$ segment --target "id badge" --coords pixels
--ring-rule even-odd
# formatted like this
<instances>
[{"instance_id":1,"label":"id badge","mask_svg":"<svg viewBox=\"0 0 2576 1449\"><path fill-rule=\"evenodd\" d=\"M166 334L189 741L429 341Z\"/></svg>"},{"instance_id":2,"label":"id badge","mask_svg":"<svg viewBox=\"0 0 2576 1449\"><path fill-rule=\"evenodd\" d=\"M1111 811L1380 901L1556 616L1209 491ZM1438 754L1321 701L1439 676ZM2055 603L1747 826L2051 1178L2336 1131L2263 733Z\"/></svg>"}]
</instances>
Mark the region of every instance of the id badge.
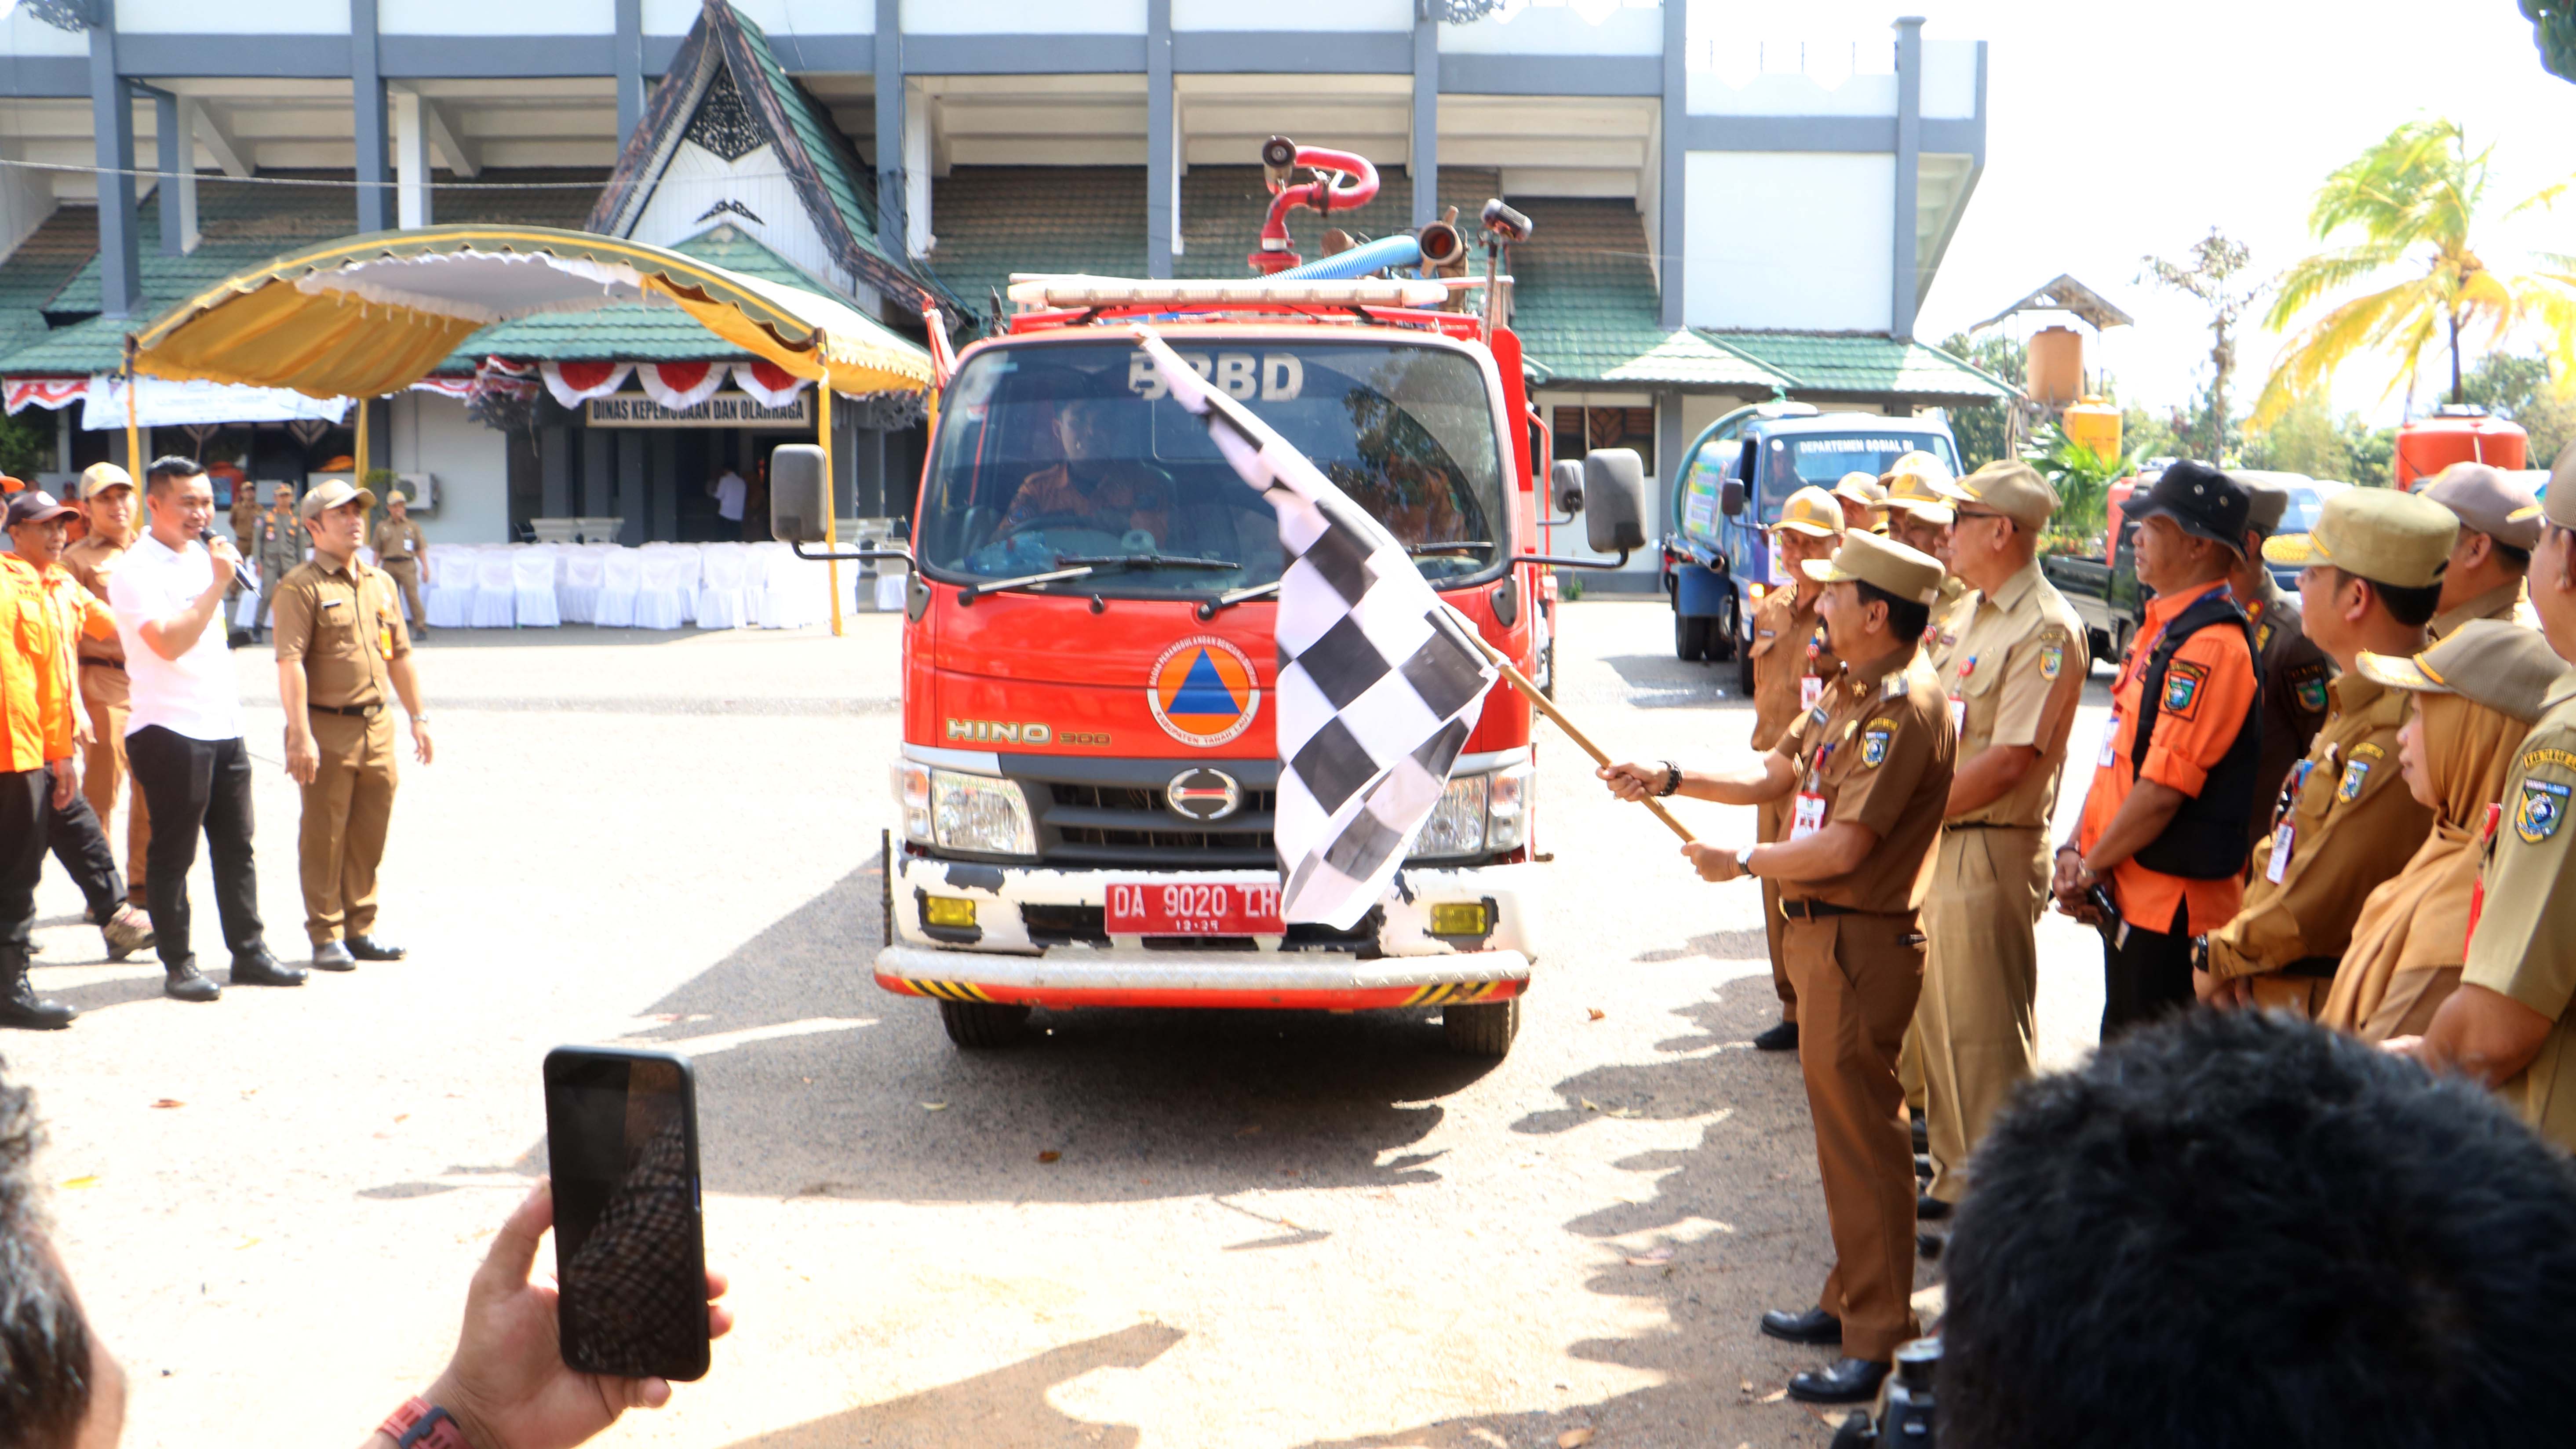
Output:
<instances>
[{"instance_id":1,"label":"id badge","mask_svg":"<svg viewBox=\"0 0 2576 1449\"><path fill-rule=\"evenodd\" d=\"M1964 734L1966 707L1964 699L1956 694L1948 698L1948 707L1955 734Z\"/></svg>"},{"instance_id":2,"label":"id badge","mask_svg":"<svg viewBox=\"0 0 2576 1449\"><path fill-rule=\"evenodd\" d=\"M2295 827L2293 822L2284 820L2274 831L2273 848L2266 867L2265 878L2268 883L2279 884L2284 880L2286 869L2294 847Z\"/></svg>"},{"instance_id":3,"label":"id badge","mask_svg":"<svg viewBox=\"0 0 2576 1449\"><path fill-rule=\"evenodd\" d=\"M1824 824L1825 802L1821 795L1810 791L1803 791L1796 795L1790 841L1802 839L1819 831Z\"/></svg>"},{"instance_id":4,"label":"id badge","mask_svg":"<svg viewBox=\"0 0 2576 1449\"><path fill-rule=\"evenodd\" d=\"M1819 677L1812 675L1804 675L1800 681L1800 710L1813 710L1821 699L1824 681Z\"/></svg>"},{"instance_id":5,"label":"id badge","mask_svg":"<svg viewBox=\"0 0 2576 1449\"><path fill-rule=\"evenodd\" d=\"M2107 768L2113 764L2116 758L2116 739L2120 718L2115 712L2106 720L2101 739L2097 767Z\"/></svg>"}]
</instances>

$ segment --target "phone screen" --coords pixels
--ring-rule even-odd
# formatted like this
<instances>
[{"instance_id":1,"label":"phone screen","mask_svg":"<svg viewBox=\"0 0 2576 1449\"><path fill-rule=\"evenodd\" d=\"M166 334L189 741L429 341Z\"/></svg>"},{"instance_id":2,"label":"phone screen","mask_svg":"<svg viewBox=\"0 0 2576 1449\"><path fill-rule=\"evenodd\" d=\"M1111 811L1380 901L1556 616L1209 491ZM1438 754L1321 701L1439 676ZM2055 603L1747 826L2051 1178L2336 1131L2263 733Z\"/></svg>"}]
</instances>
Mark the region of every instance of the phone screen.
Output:
<instances>
[{"instance_id":1,"label":"phone screen","mask_svg":"<svg viewBox=\"0 0 2576 1449\"><path fill-rule=\"evenodd\" d=\"M708 1368L708 1330L693 1083L687 1061L669 1055L561 1047L545 1063L549 1150L554 1193L561 1349L566 1364L579 1371L626 1377L700 1378Z\"/></svg>"}]
</instances>

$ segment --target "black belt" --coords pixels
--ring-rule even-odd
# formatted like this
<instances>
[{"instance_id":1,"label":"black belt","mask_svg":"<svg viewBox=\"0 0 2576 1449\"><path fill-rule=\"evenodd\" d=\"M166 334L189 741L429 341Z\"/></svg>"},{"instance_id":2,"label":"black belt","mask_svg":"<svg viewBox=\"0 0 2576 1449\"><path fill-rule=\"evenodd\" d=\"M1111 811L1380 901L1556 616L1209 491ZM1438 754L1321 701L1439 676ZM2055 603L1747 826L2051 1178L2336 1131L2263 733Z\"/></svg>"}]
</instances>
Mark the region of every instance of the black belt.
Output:
<instances>
[{"instance_id":1,"label":"black belt","mask_svg":"<svg viewBox=\"0 0 2576 1449\"><path fill-rule=\"evenodd\" d=\"M1912 917L1915 913L1910 911L1888 912L1876 912L1841 906L1814 900L1783 899L1778 903L1783 918L1794 920L1814 920L1850 916L1873 916L1893 919Z\"/></svg>"},{"instance_id":2,"label":"black belt","mask_svg":"<svg viewBox=\"0 0 2576 1449\"><path fill-rule=\"evenodd\" d=\"M362 705L336 706L308 703L308 712L363 719L369 718L380 712L385 707L381 703Z\"/></svg>"},{"instance_id":3,"label":"black belt","mask_svg":"<svg viewBox=\"0 0 2576 1449\"><path fill-rule=\"evenodd\" d=\"M82 657L77 662L83 667L95 667L123 674L127 672L125 664L121 661Z\"/></svg>"},{"instance_id":4,"label":"black belt","mask_svg":"<svg viewBox=\"0 0 2576 1449\"><path fill-rule=\"evenodd\" d=\"M2038 825L2024 825L1999 821L1960 821L1944 823L1944 829L1953 831L1972 830L2039 830Z\"/></svg>"}]
</instances>

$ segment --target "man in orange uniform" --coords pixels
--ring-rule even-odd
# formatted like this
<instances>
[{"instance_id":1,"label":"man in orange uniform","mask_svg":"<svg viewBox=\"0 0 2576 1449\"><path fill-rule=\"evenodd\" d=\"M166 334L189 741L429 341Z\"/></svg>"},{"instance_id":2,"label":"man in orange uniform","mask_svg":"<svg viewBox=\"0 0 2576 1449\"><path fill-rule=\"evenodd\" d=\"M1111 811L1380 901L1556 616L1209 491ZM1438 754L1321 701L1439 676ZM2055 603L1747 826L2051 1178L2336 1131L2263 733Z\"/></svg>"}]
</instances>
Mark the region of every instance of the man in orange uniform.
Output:
<instances>
[{"instance_id":1,"label":"man in orange uniform","mask_svg":"<svg viewBox=\"0 0 2576 1449\"><path fill-rule=\"evenodd\" d=\"M2114 684L2113 703L2076 837L2057 851L2051 891L2061 909L2105 930L2106 991L2101 1033L2105 1042L2129 1027L2193 1004L2193 940L2233 918L2241 905L2263 711L2249 621L2229 590L2248 526L2250 496L2238 482L2212 467L2186 460L2172 465L2128 512L2139 521L2135 562L2140 583L2155 592ZM2104 919L2091 895L2105 885L2117 917Z\"/></svg>"},{"instance_id":2,"label":"man in orange uniform","mask_svg":"<svg viewBox=\"0 0 2576 1449\"><path fill-rule=\"evenodd\" d=\"M1786 499L1772 533L1786 574L1755 607L1750 655L1753 667L1755 720L1750 744L1757 751L1771 751L1797 717L1820 702L1825 684L1841 672L1816 611L1824 586L1802 572L1805 561L1829 559L1844 536L1844 515L1836 499L1819 487L1803 487ZM1781 1020L1752 1039L1757 1050L1788 1051L1798 1047L1796 994L1787 972L1783 945L1786 921L1778 911L1778 884L1767 879L1762 886L1768 950L1775 990L1782 1004ZM1789 823L1789 802L1786 798L1757 805L1757 842L1770 843L1782 838Z\"/></svg>"},{"instance_id":3,"label":"man in orange uniform","mask_svg":"<svg viewBox=\"0 0 2576 1449\"><path fill-rule=\"evenodd\" d=\"M80 784L68 650L39 572L12 553L0 555L0 1026L53 1030L68 1025L76 1014L69 1006L36 997L28 978L35 889L47 846L46 813L75 799Z\"/></svg>"}]
</instances>

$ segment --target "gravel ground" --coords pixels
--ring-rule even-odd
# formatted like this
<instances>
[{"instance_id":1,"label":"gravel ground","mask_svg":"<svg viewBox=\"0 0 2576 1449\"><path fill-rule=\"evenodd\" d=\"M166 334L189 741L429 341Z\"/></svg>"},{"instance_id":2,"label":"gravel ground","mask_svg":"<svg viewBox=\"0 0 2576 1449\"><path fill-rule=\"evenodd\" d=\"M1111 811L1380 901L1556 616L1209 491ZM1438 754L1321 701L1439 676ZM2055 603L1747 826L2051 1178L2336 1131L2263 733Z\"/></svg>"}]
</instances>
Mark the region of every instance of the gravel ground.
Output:
<instances>
[{"instance_id":1,"label":"gravel ground","mask_svg":"<svg viewBox=\"0 0 2576 1449\"><path fill-rule=\"evenodd\" d=\"M57 1234L95 1322L134 1380L128 1444L352 1442L444 1363L470 1266L544 1159L538 1061L562 1041L664 1043L699 1062L710 1261L732 1272L741 1327L718 1347L711 1377L601 1442L684 1445L1537 1446L1590 1426L1598 1446L1823 1444L1821 1419L1777 1395L1788 1375L1826 1356L1757 1336L1761 1308L1811 1303L1829 1255L1797 1065L1746 1044L1774 1015L1754 890L1700 884L1650 817L1606 798L1566 741L1542 735L1541 846L1556 853L1539 969L1516 1050L1499 1065L1447 1056L1431 1012L1355 1016L1098 1011L1057 1015L1031 1049L970 1057L949 1048L929 1003L882 994L868 980L900 675L893 619L861 615L848 633L440 635L423 655L441 760L405 770L379 925L412 959L197 1007L164 1000L152 963L109 965L58 869L40 892L40 987L87 1013L70 1032L0 1040L12 1077L39 1087ZM1614 751L1707 758L1742 746L1751 720L1720 667L1678 664L1661 603L1586 601L1563 611L1561 704ZM302 957L294 820L267 653L236 655L257 754L263 908L281 956ZM2043 924L2042 1028L2050 1061L2070 1062L2091 1043L2102 987L2093 934L2055 917ZM1751 811L1681 803L1704 838L1750 841ZM2075 738L2095 739L2104 702L2099 673ZM199 867L200 951L212 937L211 889Z\"/></svg>"}]
</instances>

